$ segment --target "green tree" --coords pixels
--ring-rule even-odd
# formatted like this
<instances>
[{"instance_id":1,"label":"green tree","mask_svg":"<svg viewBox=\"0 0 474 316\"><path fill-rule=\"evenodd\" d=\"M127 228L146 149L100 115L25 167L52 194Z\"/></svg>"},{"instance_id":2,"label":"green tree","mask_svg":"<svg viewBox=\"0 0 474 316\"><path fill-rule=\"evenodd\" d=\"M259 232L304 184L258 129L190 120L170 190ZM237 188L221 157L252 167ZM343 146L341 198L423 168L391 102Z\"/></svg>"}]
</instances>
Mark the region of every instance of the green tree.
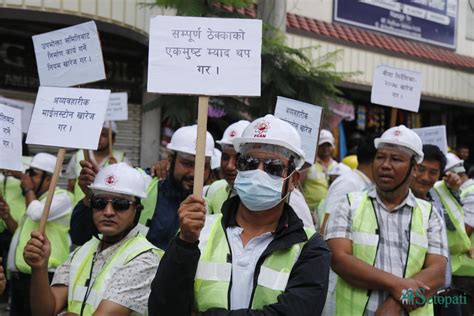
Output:
<instances>
[{"instance_id":1,"label":"green tree","mask_svg":"<svg viewBox=\"0 0 474 316\"><path fill-rule=\"evenodd\" d=\"M340 92L337 88L337 84L350 74L335 71L334 61L339 57L340 51L330 52L314 62L311 57L311 52L318 47L310 47L303 49L291 48L285 44L285 34L270 26L264 24L262 47L261 97L257 98L225 97L211 97L210 104L215 107L223 107L231 120L236 120L243 116L252 119L274 111L277 96L282 96L326 107L328 98L340 99ZM255 0L156 0L153 5L176 9L177 15L186 16L248 18L241 14L243 8L255 8ZM196 117L197 98L192 96L162 95L146 105L145 110L161 106L163 118L178 126L193 123Z\"/></svg>"}]
</instances>

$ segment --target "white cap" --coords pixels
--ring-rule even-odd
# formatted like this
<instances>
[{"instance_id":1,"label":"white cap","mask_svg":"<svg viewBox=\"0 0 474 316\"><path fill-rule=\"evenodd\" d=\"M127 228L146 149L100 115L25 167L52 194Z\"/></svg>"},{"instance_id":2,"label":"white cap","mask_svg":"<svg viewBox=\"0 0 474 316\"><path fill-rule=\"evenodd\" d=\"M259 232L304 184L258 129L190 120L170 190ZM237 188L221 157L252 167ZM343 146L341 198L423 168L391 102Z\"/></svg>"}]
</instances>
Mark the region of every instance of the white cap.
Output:
<instances>
[{"instance_id":1,"label":"white cap","mask_svg":"<svg viewBox=\"0 0 474 316\"><path fill-rule=\"evenodd\" d=\"M196 154L197 129L197 125L193 125L191 126L185 126L180 128L173 133L170 143L168 143L167 148L170 150L186 153L194 155ZM205 157L212 157L214 150L214 140L212 136L209 132L206 132L206 136Z\"/></svg>"},{"instance_id":2,"label":"white cap","mask_svg":"<svg viewBox=\"0 0 474 316\"><path fill-rule=\"evenodd\" d=\"M250 122L245 120L241 120L228 126L224 132L223 136L221 140L217 140L216 142L221 145L233 145L232 140L237 137L241 137L242 134L244 130L250 123Z\"/></svg>"},{"instance_id":3,"label":"white cap","mask_svg":"<svg viewBox=\"0 0 474 316\"><path fill-rule=\"evenodd\" d=\"M403 125L393 127L385 131L380 138L376 138L374 141L375 148L377 149L383 144L390 144L404 147L414 152L416 156L416 163L422 163L424 155L422 148L422 142L419 136L415 132Z\"/></svg>"},{"instance_id":4,"label":"white cap","mask_svg":"<svg viewBox=\"0 0 474 316\"><path fill-rule=\"evenodd\" d=\"M258 118L248 125L244 130L241 137L238 137L233 140L235 151L240 153L242 145L249 143L271 144L283 147L292 151L297 155L297 159L295 160L296 170L302 167L304 163L304 152L301 147L301 139L298 133L292 125L268 113L265 117Z\"/></svg>"},{"instance_id":5,"label":"white cap","mask_svg":"<svg viewBox=\"0 0 474 316\"><path fill-rule=\"evenodd\" d=\"M52 174L54 171L56 163L57 158L54 155L46 153L39 153L34 156L32 160L31 159L30 167L38 169Z\"/></svg>"},{"instance_id":6,"label":"white cap","mask_svg":"<svg viewBox=\"0 0 474 316\"><path fill-rule=\"evenodd\" d=\"M216 169L220 168L220 165L222 153L219 149L215 148L214 147L214 152L212 157L211 158L211 169Z\"/></svg>"},{"instance_id":7,"label":"white cap","mask_svg":"<svg viewBox=\"0 0 474 316\"><path fill-rule=\"evenodd\" d=\"M109 126L109 122L112 124L110 124L111 126L112 132L117 135L118 133L118 129L116 123L114 121L104 121L103 126L103 128L107 128L108 130Z\"/></svg>"},{"instance_id":8,"label":"white cap","mask_svg":"<svg viewBox=\"0 0 474 316\"><path fill-rule=\"evenodd\" d=\"M447 172L449 171L457 173L462 173L466 172L465 168L464 167L464 161L462 160L456 155L452 153L447 153L446 155L447 163L444 171Z\"/></svg>"},{"instance_id":9,"label":"white cap","mask_svg":"<svg viewBox=\"0 0 474 316\"><path fill-rule=\"evenodd\" d=\"M333 135L330 131L325 129L321 129L320 131L319 138L318 146L324 144L324 143L328 143L332 145L330 146L335 146L335 140Z\"/></svg>"},{"instance_id":10,"label":"white cap","mask_svg":"<svg viewBox=\"0 0 474 316\"><path fill-rule=\"evenodd\" d=\"M146 198L146 184L145 177L137 170L131 167L127 164L123 162L109 165L99 171L95 178L93 183L89 187L94 193L105 192L129 195L141 198Z\"/></svg>"},{"instance_id":11,"label":"white cap","mask_svg":"<svg viewBox=\"0 0 474 316\"><path fill-rule=\"evenodd\" d=\"M340 162L329 171L328 175L331 176L339 176L352 170L350 167L345 164L341 162Z\"/></svg>"}]
</instances>

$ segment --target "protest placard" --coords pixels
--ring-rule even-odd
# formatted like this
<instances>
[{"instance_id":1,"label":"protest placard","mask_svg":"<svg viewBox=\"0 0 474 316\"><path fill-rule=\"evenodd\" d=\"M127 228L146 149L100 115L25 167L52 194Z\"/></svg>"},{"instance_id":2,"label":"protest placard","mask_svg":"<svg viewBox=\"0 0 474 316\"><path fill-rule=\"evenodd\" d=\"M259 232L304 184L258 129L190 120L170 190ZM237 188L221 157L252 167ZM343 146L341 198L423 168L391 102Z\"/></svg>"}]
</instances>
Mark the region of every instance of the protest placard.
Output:
<instances>
[{"instance_id":1,"label":"protest placard","mask_svg":"<svg viewBox=\"0 0 474 316\"><path fill-rule=\"evenodd\" d=\"M322 114L322 107L303 102L278 96L275 111L275 116L291 124L297 131L301 137L302 147L305 153L305 161L312 165L315 162L318 145L318 141L320 125Z\"/></svg>"},{"instance_id":2,"label":"protest placard","mask_svg":"<svg viewBox=\"0 0 474 316\"><path fill-rule=\"evenodd\" d=\"M27 133L30 122L33 109L33 104L28 102L21 101L3 97L0 96L0 104L8 105L8 106L16 108L21 110L21 125L22 131L23 133Z\"/></svg>"},{"instance_id":3,"label":"protest placard","mask_svg":"<svg viewBox=\"0 0 474 316\"><path fill-rule=\"evenodd\" d=\"M94 21L84 23L42 34L33 36L33 40L39 77L41 86L67 87L100 80L105 79L105 73L103 59L100 42L96 25Z\"/></svg>"},{"instance_id":4,"label":"protest placard","mask_svg":"<svg viewBox=\"0 0 474 316\"><path fill-rule=\"evenodd\" d=\"M229 19L164 16L156 16L150 20L150 43L149 47L148 92L180 94L253 96L260 96L261 79L261 51L262 21L253 19Z\"/></svg>"},{"instance_id":5,"label":"protest placard","mask_svg":"<svg viewBox=\"0 0 474 316\"><path fill-rule=\"evenodd\" d=\"M31 122L26 141L29 144L34 144L59 147L90 149L97 149L99 139L110 95L110 90L67 88L40 87L37 96Z\"/></svg>"},{"instance_id":6,"label":"protest placard","mask_svg":"<svg viewBox=\"0 0 474 316\"><path fill-rule=\"evenodd\" d=\"M128 96L126 92L122 92L118 93L111 93L106 113L105 121L120 121L128 119Z\"/></svg>"},{"instance_id":7,"label":"protest placard","mask_svg":"<svg viewBox=\"0 0 474 316\"><path fill-rule=\"evenodd\" d=\"M416 128L412 130L417 133L420 137L423 143L424 144L428 144L435 145L440 148L443 153L446 154L448 153L447 137L446 130L446 126L442 125L437 126L433 126L421 128Z\"/></svg>"},{"instance_id":8,"label":"protest placard","mask_svg":"<svg viewBox=\"0 0 474 316\"><path fill-rule=\"evenodd\" d=\"M0 104L0 169L16 170L21 171L23 170L22 157L22 141L21 118L22 111L19 109L11 107L6 105Z\"/></svg>"},{"instance_id":9,"label":"protest placard","mask_svg":"<svg viewBox=\"0 0 474 316\"><path fill-rule=\"evenodd\" d=\"M379 65L374 69L373 82L371 96L371 102L377 104L388 106L394 108L406 110L414 112L418 112L420 102L422 82L422 77L420 72L397 68L386 65Z\"/></svg>"}]
</instances>

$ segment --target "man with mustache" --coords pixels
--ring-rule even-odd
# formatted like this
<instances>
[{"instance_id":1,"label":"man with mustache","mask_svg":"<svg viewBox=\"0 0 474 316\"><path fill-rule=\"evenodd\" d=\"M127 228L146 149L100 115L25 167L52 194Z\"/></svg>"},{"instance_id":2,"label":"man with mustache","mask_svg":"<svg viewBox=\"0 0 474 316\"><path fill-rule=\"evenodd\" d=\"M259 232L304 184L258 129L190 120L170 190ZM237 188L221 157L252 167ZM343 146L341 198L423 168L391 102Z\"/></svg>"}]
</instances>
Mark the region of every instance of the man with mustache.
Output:
<instances>
[{"instance_id":1,"label":"man with mustache","mask_svg":"<svg viewBox=\"0 0 474 316\"><path fill-rule=\"evenodd\" d=\"M148 185L147 189L148 197L142 201L144 207L139 220L141 230L150 242L161 249L166 250L171 239L175 236L179 226L178 215L176 211L181 203L193 190L194 178L195 146L197 135L197 125L182 127L175 131L167 147L170 151L168 157L169 165L168 176L161 181L155 176ZM70 234L74 244L81 245L90 239L94 230L92 222L92 212L87 197L89 193L88 187L94 180L95 176L98 171L95 165L87 161L81 161L82 169L79 179L79 183L83 191L87 193L85 198L77 204L73 211ZM206 158L204 179L208 178L210 174L210 159L213 153L214 141L211 134L207 131L205 154Z\"/></svg>"},{"instance_id":2,"label":"man with mustache","mask_svg":"<svg viewBox=\"0 0 474 316\"><path fill-rule=\"evenodd\" d=\"M444 284L446 265L448 254L445 228L441 217L429 202L416 198L409 189L416 164L423 160L422 142L418 135L411 130L402 125L388 129L380 138L375 139L374 144L377 149L373 164L373 174L375 186L364 192L349 193L334 210L329 219L325 237L333 253L332 268L338 275L336 286L336 315L399 315L404 311L414 311L418 315L433 315L433 304L418 305L413 301L405 301L403 294L411 289L412 293L423 292L426 298L430 297Z\"/></svg>"}]
</instances>

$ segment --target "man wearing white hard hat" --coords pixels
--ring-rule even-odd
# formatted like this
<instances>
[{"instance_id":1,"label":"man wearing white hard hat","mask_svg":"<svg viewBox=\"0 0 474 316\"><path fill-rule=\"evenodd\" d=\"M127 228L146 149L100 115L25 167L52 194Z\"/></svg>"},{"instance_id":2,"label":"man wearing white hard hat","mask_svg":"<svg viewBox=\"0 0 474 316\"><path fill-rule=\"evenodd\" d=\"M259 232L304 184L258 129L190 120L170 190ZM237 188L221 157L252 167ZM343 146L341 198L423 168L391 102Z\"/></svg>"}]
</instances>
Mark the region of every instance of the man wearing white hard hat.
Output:
<instances>
[{"instance_id":1,"label":"man wearing white hard hat","mask_svg":"<svg viewBox=\"0 0 474 316\"><path fill-rule=\"evenodd\" d=\"M148 197L142 201L144 207L139 220L143 232L150 242L161 249L166 250L170 242L177 233L179 226L179 219L176 211L183 200L192 192L194 183L194 166L196 150L197 130L197 125L182 127L175 131L167 147L170 152L168 157L169 165L168 176L164 179L153 178L147 187ZM72 217L70 233L74 244L80 245L91 239L93 228L90 223L92 214L88 199L86 197L75 206ZM88 186L94 181L97 171L91 163L82 160L83 167L79 179L79 184L84 192L88 192ZM210 161L214 151L214 141L211 134L207 131L205 154L206 155L204 181L210 177Z\"/></svg>"},{"instance_id":2,"label":"man wearing white hard hat","mask_svg":"<svg viewBox=\"0 0 474 316\"><path fill-rule=\"evenodd\" d=\"M330 254L322 238L311 229L306 229L286 200L299 181L299 170L305 161L299 135L291 125L271 115L267 115L252 122L244 130L241 136L233 140L234 149L239 153L237 164L238 171L234 184L237 195L224 202L222 213L206 217L205 200L190 195L181 205L178 211L180 218L180 233L173 241L164 256L152 285L149 303L150 314L183 315L197 314L202 315L318 315L322 310L326 296Z\"/></svg>"},{"instance_id":3,"label":"man wearing white hard hat","mask_svg":"<svg viewBox=\"0 0 474 316\"><path fill-rule=\"evenodd\" d=\"M105 121L103 125L98 144L97 150L88 150L91 161L100 169L106 166L110 163L121 162L125 162L130 165L131 165L124 152L113 148L113 157L109 157L109 129L111 126L112 132L112 144L114 144L118 131L117 124L113 121ZM85 160L84 151L82 149L73 154L67 166L65 176L68 180L68 190L73 192L75 204L84 197L84 195L77 182L81 169L80 161Z\"/></svg>"},{"instance_id":4,"label":"man wearing white hard hat","mask_svg":"<svg viewBox=\"0 0 474 316\"><path fill-rule=\"evenodd\" d=\"M337 273L335 315L398 315L403 312L416 310L416 315L433 315L433 304L417 304L413 298L419 293L428 299L444 284L448 252L445 228L442 219L429 202L416 198L409 189L415 166L423 160L422 141L415 132L402 125L387 130L373 142L377 150L373 164L373 173L375 186L367 191L350 193L339 204L329 218L325 237L333 253L332 269ZM412 298L406 293L412 293Z\"/></svg>"},{"instance_id":5,"label":"man wearing white hard hat","mask_svg":"<svg viewBox=\"0 0 474 316\"><path fill-rule=\"evenodd\" d=\"M31 268L25 261L23 257L23 250L33 231L38 230L52 176L56 162L56 157L46 153L39 153L33 157L29 167L21 179L21 184L26 203L27 209L16 230L11 242L8 257L7 268L11 274L11 286L12 292L11 315L31 315L29 290L31 277ZM68 233L73 202L71 193L57 187L54 194L47 223L45 229L45 233L51 241L52 253L47 266L50 278L54 269L67 259L71 244Z\"/></svg>"},{"instance_id":6,"label":"man wearing white hard hat","mask_svg":"<svg viewBox=\"0 0 474 316\"><path fill-rule=\"evenodd\" d=\"M237 194L233 188L234 182L237 175L237 154L232 143L235 138L241 137L244 130L251 122L242 120L230 125L225 131L221 140L215 141L221 146L223 153L220 162L220 168L223 179L213 183L205 193L206 205L208 214L216 214L221 213L223 203L229 198ZM295 212L302 221L305 227L314 228L314 225L311 213L307 205L301 192L296 187L291 196L289 202Z\"/></svg>"},{"instance_id":7,"label":"man wearing white hard hat","mask_svg":"<svg viewBox=\"0 0 474 316\"><path fill-rule=\"evenodd\" d=\"M25 261L32 267L31 298L31 306L35 311L35 315L56 315L66 310L69 315L147 315L146 303L149 295L151 282L158 266L162 252L145 239L137 227L138 219L143 208L141 200L146 198L146 181L141 173L123 162L105 167L99 172L90 188L93 194L90 198L90 203L93 210L93 224L97 231L94 238L72 252L67 260L57 268L50 287L48 280L48 259L53 248L48 235L44 236L34 231L24 251Z\"/></svg>"},{"instance_id":8,"label":"man wearing white hard hat","mask_svg":"<svg viewBox=\"0 0 474 316\"><path fill-rule=\"evenodd\" d=\"M316 162L304 173L302 181L304 195L310 209L315 210L319 203L327 196L327 192L329 185L328 180L329 176L328 175L331 169L335 167L338 163L332 157L334 149L335 143L334 137L331 132L325 129L321 129L319 137L317 156Z\"/></svg>"}]
</instances>

